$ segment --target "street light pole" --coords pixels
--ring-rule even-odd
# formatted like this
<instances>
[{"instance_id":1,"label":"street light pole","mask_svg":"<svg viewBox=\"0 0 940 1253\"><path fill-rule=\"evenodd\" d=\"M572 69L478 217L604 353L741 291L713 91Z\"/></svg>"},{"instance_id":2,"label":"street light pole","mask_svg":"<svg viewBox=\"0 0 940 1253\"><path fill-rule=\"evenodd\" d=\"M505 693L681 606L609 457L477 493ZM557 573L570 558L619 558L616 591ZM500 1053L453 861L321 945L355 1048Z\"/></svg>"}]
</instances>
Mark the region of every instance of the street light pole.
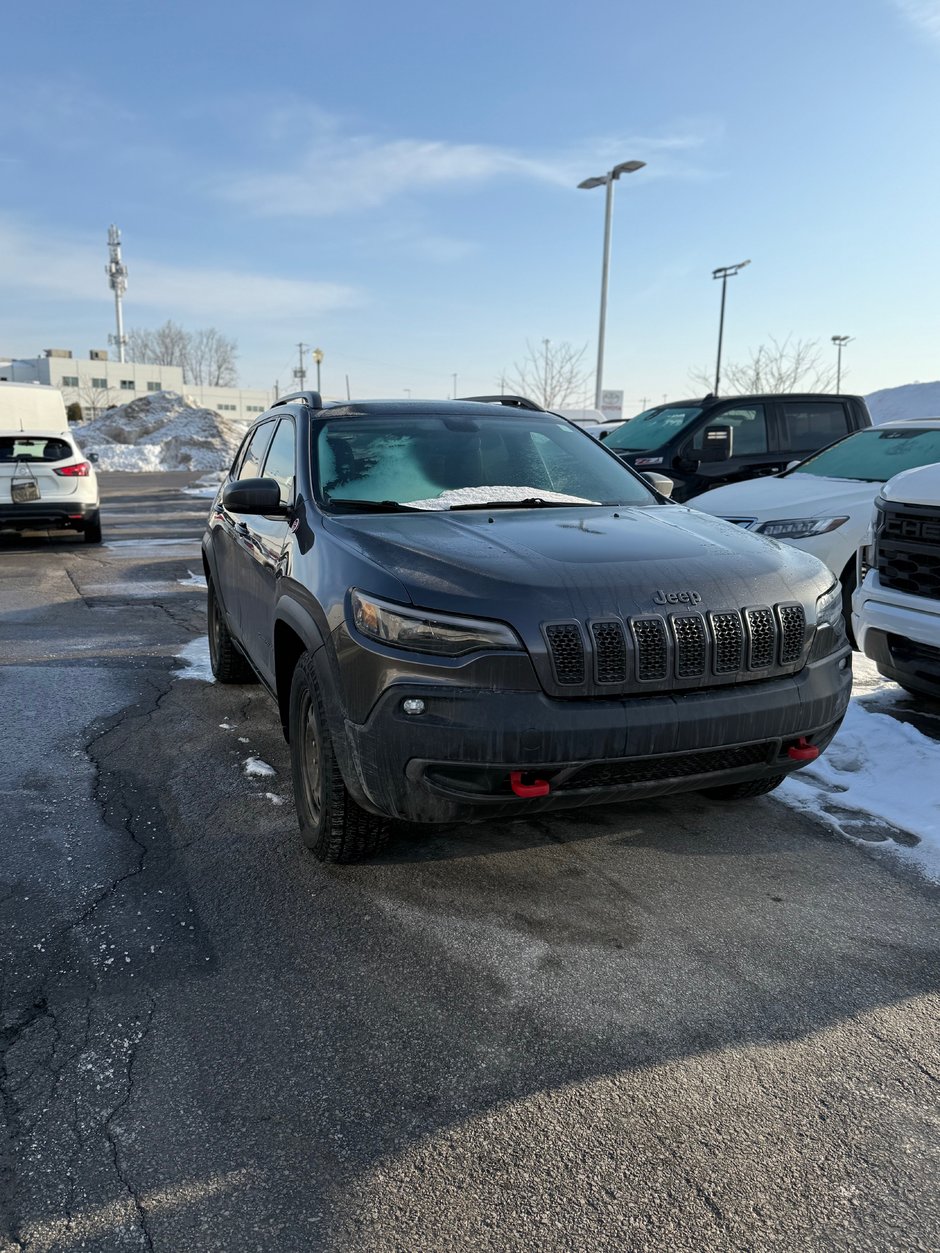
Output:
<instances>
[{"instance_id":1,"label":"street light pole","mask_svg":"<svg viewBox=\"0 0 940 1253\"><path fill-rule=\"evenodd\" d=\"M318 395L321 390L321 363L324 358L323 350L319 348L315 348L312 353L313 358L316 364L317 388Z\"/></svg>"},{"instance_id":2,"label":"street light pole","mask_svg":"<svg viewBox=\"0 0 940 1253\"><path fill-rule=\"evenodd\" d=\"M715 396L719 395L720 372L722 351L727 279L733 276L750 263L750 259L731 266L717 268L712 273L712 279L722 279L722 288L717 356L716 361L715 381L713 391Z\"/></svg>"},{"instance_id":3,"label":"street light pole","mask_svg":"<svg viewBox=\"0 0 940 1253\"><path fill-rule=\"evenodd\" d=\"M853 340L854 337L844 335L840 336L832 336L831 340L837 347L837 369L836 394L839 394L841 383L841 357L843 347Z\"/></svg>"},{"instance_id":4,"label":"street light pole","mask_svg":"<svg viewBox=\"0 0 940 1253\"><path fill-rule=\"evenodd\" d=\"M622 174L634 172L644 167L646 163L634 160L618 164L604 176L591 177L578 184L579 189L592 189L599 186L606 186L603 256L597 362L595 385L595 408L600 409L603 386L604 353L606 326L606 314L611 238L611 229L613 198L613 184Z\"/></svg>"}]
</instances>

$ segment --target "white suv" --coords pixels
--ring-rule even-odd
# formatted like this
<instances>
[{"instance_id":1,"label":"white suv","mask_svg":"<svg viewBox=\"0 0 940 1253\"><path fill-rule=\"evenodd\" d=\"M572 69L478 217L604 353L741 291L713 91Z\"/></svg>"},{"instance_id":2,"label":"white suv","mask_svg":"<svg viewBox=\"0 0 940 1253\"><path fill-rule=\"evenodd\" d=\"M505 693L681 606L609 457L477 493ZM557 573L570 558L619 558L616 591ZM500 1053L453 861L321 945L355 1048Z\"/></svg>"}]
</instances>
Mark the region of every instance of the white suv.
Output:
<instances>
[{"instance_id":1,"label":"white suv","mask_svg":"<svg viewBox=\"0 0 940 1253\"><path fill-rule=\"evenodd\" d=\"M885 484L877 500L870 542L859 552L858 588L853 597L853 623L859 648L876 663L878 671L915 695L940 699L940 463L903 472Z\"/></svg>"},{"instance_id":2,"label":"white suv","mask_svg":"<svg viewBox=\"0 0 940 1253\"><path fill-rule=\"evenodd\" d=\"M82 533L87 543L100 543L102 539L98 483L92 462L93 454L85 457L69 430L5 430L0 426L0 530L73 529Z\"/></svg>"}]
</instances>

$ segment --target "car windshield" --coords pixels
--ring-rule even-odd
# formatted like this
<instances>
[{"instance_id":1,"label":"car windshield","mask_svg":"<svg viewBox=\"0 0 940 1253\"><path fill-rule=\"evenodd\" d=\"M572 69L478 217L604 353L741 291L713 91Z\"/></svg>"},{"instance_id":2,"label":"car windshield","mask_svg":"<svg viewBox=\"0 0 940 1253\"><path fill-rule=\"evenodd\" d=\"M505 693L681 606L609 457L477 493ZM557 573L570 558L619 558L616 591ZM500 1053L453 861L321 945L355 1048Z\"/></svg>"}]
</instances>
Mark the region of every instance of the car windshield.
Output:
<instances>
[{"instance_id":1,"label":"car windshield","mask_svg":"<svg viewBox=\"0 0 940 1253\"><path fill-rule=\"evenodd\" d=\"M701 406L660 406L643 412L624 423L610 434L605 441L607 447L625 451L648 451L661 448L703 412Z\"/></svg>"},{"instance_id":2,"label":"car windshield","mask_svg":"<svg viewBox=\"0 0 940 1253\"><path fill-rule=\"evenodd\" d=\"M72 451L68 443L60 438L22 435L14 437L0 437L0 462L11 462L20 460L33 461L59 461L72 456Z\"/></svg>"},{"instance_id":3,"label":"car windshield","mask_svg":"<svg viewBox=\"0 0 940 1253\"><path fill-rule=\"evenodd\" d=\"M827 478L883 482L905 470L940 461L940 428L871 428L854 434L809 458L786 473L814 475Z\"/></svg>"},{"instance_id":4,"label":"car windshield","mask_svg":"<svg viewBox=\"0 0 940 1253\"><path fill-rule=\"evenodd\" d=\"M594 440L565 421L547 414L520 412L495 415L399 414L324 419L315 434L315 465L319 496L326 507L371 508L434 510L520 504L529 507L576 505L648 505L657 502L653 493Z\"/></svg>"}]
</instances>

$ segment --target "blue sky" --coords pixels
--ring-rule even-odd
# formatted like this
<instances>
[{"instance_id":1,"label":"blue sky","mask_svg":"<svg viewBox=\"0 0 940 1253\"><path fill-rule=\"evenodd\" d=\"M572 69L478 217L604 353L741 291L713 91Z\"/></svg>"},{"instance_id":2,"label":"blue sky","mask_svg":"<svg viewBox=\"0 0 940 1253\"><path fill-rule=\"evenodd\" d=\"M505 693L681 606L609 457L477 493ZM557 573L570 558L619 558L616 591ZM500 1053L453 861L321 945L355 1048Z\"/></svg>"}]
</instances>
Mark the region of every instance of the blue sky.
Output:
<instances>
[{"instance_id":1,"label":"blue sky","mask_svg":"<svg viewBox=\"0 0 940 1253\"><path fill-rule=\"evenodd\" d=\"M711 269L750 257L752 265L729 284L725 357L733 362L771 336L822 340L849 333L844 389L862 391L938 377L940 0L793 0L775 7L750 0L563 3L552 1L355 3L75 3L53 0L38 10L18 6L5 18L6 71L0 86L0 352L26 356L49 346L101 347L114 323L104 269L108 223L121 227L129 276L127 327L157 325L170 316L190 328L213 325L238 339L241 382L247 386L288 385L298 340L324 349L323 391L343 395L348 373L354 395L442 395L493 390L531 342L547 338L596 351L604 195L575 185L625 159L645 160L647 168L617 183L604 385L625 390L627 406L693 393L688 371L714 362L719 293Z\"/></svg>"}]
</instances>

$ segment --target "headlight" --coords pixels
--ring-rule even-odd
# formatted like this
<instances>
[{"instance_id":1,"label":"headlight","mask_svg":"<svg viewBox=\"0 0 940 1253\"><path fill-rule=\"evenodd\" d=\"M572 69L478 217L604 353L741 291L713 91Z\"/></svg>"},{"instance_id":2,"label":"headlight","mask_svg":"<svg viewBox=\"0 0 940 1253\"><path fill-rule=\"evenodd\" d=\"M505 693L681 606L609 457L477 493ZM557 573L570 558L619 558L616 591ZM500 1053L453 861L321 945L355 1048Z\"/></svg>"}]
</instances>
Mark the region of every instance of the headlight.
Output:
<instances>
[{"instance_id":1,"label":"headlight","mask_svg":"<svg viewBox=\"0 0 940 1253\"><path fill-rule=\"evenodd\" d=\"M837 582L818 598L816 604L816 611L817 627L823 626L842 627L842 586Z\"/></svg>"},{"instance_id":2,"label":"headlight","mask_svg":"<svg viewBox=\"0 0 940 1253\"><path fill-rule=\"evenodd\" d=\"M386 645L423 653L454 657L482 650L507 649L522 651L522 643L512 629L499 622L429 612L384 601L354 589L351 593L352 612L356 628L363 634Z\"/></svg>"},{"instance_id":3,"label":"headlight","mask_svg":"<svg viewBox=\"0 0 940 1253\"><path fill-rule=\"evenodd\" d=\"M847 516L840 517L791 519L769 521L756 528L757 532L772 538L783 539L804 538L827 533L836 529L849 520Z\"/></svg>"}]
</instances>

